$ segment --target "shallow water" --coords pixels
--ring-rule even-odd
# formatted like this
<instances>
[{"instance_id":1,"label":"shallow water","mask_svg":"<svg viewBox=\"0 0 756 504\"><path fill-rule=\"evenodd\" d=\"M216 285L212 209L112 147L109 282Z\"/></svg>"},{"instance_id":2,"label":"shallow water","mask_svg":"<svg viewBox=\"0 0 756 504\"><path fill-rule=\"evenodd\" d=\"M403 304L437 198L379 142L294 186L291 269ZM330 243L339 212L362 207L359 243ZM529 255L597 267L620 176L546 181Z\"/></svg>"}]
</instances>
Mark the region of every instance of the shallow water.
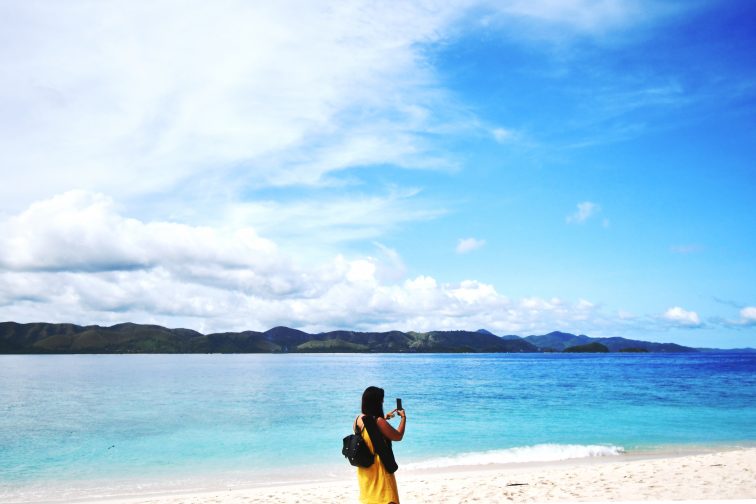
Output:
<instances>
[{"instance_id":1,"label":"shallow water","mask_svg":"<svg viewBox=\"0 0 756 504\"><path fill-rule=\"evenodd\" d=\"M359 407L361 392L369 384L386 389L386 410L391 409L395 397L401 397L408 414L407 438L394 446L400 466L435 467L454 464L548 460L689 445L733 445L756 440L756 354L700 354L511 354L399 355L395 354L263 355L120 355L0 356L0 501L29 499L46 488L69 488L86 493L96 482L109 481L117 494L118 481L144 484L142 490L174 482L177 488L220 476L236 483L260 477L272 481L343 474L350 469L340 454L341 438L347 434Z\"/></svg>"}]
</instances>

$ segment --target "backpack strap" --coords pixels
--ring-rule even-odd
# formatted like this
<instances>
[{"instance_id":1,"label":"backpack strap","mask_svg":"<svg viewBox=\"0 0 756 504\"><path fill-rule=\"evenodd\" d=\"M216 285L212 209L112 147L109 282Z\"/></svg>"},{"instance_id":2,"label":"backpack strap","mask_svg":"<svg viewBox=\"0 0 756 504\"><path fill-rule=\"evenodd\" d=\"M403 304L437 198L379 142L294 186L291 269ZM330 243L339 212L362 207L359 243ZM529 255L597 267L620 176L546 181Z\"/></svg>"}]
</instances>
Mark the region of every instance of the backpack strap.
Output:
<instances>
[{"instance_id":1,"label":"backpack strap","mask_svg":"<svg viewBox=\"0 0 756 504\"><path fill-rule=\"evenodd\" d=\"M355 419L353 426L353 431L355 434L356 435L360 435L362 431L358 431L357 421L359 418L359 414Z\"/></svg>"}]
</instances>

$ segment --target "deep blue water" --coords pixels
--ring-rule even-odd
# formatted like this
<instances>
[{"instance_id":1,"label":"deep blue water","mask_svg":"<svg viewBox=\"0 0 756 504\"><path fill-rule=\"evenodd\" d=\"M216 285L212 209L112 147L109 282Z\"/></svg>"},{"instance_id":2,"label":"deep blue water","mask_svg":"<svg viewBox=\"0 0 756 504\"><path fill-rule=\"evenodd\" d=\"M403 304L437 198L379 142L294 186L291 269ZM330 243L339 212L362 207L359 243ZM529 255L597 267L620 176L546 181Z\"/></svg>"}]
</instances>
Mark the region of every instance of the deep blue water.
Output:
<instances>
[{"instance_id":1,"label":"deep blue water","mask_svg":"<svg viewBox=\"0 0 756 504\"><path fill-rule=\"evenodd\" d=\"M526 354L398 355L394 354L266 355L122 355L0 356L0 496L20 498L23 489L101 480L162 478L179 481L200 474L286 474L294 466L316 475L327 468L349 469L340 453L341 438L348 433L359 408L362 389L371 384L385 388L387 411L396 397L402 397L408 416L406 439L394 447L400 465L422 464L461 454L474 461L479 452L547 444L616 446L631 452L664 446L734 444L756 442L756 354L699 354Z\"/></svg>"}]
</instances>

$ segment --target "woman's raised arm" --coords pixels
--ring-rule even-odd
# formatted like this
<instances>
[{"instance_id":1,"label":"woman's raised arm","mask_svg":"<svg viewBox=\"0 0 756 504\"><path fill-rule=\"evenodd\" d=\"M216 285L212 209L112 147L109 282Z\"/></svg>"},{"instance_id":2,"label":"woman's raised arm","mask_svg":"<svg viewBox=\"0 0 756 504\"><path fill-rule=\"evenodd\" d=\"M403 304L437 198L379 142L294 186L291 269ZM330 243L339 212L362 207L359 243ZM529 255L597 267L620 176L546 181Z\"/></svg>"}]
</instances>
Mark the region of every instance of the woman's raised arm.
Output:
<instances>
[{"instance_id":1,"label":"woman's raised arm","mask_svg":"<svg viewBox=\"0 0 756 504\"><path fill-rule=\"evenodd\" d=\"M388 423L388 421L383 418L377 418L377 425L383 436L392 441L401 441L405 432L406 416L404 410L397 410L397 413L401 416L401 420L398 429L396 429Z\"/></svg>"}]
</instances>

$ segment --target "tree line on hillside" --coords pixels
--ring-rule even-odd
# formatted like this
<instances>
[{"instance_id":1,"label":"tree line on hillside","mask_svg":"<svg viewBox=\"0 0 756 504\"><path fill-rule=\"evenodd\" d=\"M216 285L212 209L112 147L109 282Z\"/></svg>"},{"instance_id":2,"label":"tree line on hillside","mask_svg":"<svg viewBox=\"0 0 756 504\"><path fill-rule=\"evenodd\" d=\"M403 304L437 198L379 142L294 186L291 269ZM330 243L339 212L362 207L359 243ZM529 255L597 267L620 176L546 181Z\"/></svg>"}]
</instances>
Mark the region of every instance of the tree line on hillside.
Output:
<instances>
[{"instance_id":1,"label":"tree line on hillside","mask_svg":"<svg viewBox=\"0 0 756 504\"><path fill-rule=\"evenodd\" d=\"M203 334L189 329L171 329L156 325L146 325L127 323L106 327L96 325L84 326L68 324L2 322L0 326L0 354L130 353L366 353L506 353L569 352L696 352L696 349L671 343L659 343L619 338L594 338L555 331L547 334L522 337L514 335L498 336L484 330L472 331L378 332L333 331L314 334L286 327L276 327L264 332L250 331Z\"/></svg>"}]
</instances>

